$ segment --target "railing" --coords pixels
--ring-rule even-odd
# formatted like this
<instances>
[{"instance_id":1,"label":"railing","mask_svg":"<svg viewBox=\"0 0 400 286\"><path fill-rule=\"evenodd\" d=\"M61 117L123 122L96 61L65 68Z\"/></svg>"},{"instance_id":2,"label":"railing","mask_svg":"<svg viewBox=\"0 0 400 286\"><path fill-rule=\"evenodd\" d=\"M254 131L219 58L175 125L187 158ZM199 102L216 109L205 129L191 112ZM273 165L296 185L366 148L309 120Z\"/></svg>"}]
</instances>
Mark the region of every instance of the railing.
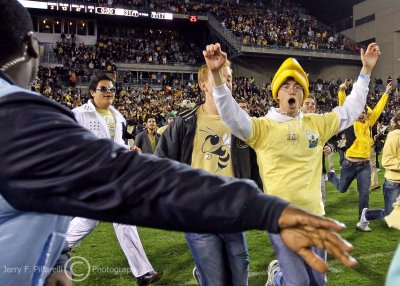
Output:
<instances>
[{"instance_id":1,"label":"railing","mask_svg":"<svg viewBox=\"0 0 400 286\"><path fill-rule=\"evenodd\" d=\"M222 26L220 22L210 13L208 13L208 22L210 26L211 27L224 39L230 44L237 54L238 53L239 53L241 49L241 43L229 30Z\"/></svg>"},{"instance_id":2,"label":"railing","mask_svg":"<svg viewBox=\"0 0 400 286\"><path fill-rule=\"evenodd\" d=\"M314 52L323 53L343 54L346 55L357 55L359 59L359 53L357 52L348 51L344 50L336 49L317 49L303 48L287 47L275 45L271 45L261 46L254 44L243 44L241 45L245 47L267 49L275 49L290 50L314 53Z\"/></svg>"}]
</instances>

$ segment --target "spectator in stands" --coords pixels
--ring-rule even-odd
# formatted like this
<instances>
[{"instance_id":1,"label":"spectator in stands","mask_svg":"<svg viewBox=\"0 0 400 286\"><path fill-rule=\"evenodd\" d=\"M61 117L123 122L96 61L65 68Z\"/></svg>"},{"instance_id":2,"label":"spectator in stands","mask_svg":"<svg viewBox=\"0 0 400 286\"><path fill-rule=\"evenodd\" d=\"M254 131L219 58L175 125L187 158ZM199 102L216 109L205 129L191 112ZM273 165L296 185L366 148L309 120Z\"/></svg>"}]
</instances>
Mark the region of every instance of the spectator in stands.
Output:
<instances>
[{"instance_id":1,"label":"spectator in stands","mask_svg":"<svg viewBox=\"0 0 400 286\"><path fill-rule=\"evenodd\" d=\"M371 72L375 65L380 53L378 45L374 43L370 44L365 52L361 50L361 58L363 65L361 72L351 94L343 106L336 107L333 112L322 114L311 114L303 115L300 109L301 103L309 94L309 84L308 77L298 62L292 58L286 59L274 76L271 85L274 98L279 104L279 108L271 109L265 117L257 118L250 118L248 114L241 110L239 106L231 96L231 92L221 75L221 69L227 60L227 54L221 50L220 43L208 45L203 53L206 62L212 72L214 85L213 94L221 118L235 136L243 140L256 151L258 157L263 159L258 161L265 192L279 196L320 215L324 215L324 208L321 197L321 161L314 158L320 158L324 144L337 133L351 125L365 106ZM279 285L283 284L306 285L313 283L317 285L326 285L326 276L322 273L311 270L298 255L294 253L283 244L280 235L269 234L278 261L274 260L269 264L267 285ZM326 260L326 254L322 249L314 248L322 260Z\"/></svg>"},{"instance_id":2,"label":"spectator in stands","mask_svg":"<svg viewBox=\"0 0 400 286\"><path fill-rule=\"evenodd\" d=\"M174 121L175 121L176 117L177 116L173 113L168 113L166 117L165 116L166 123L165 125L157 129L157 132L160 136L165 131L167 127L171 126Z\"/></svg>"},{"instance_id":3,"label":"spectator in stands","mask_svg":"<svg viewBox=\"0 0 400 286\"><path fill-rule=\"evenodd\" d=\"M0 277L0 285L43 285L53 266L64 244L64 238L71 216L78 216L121 223L193 232L237 232L249 229L261 229L280 234L286 244L319 271L328 271L327 264L316 259L310 248L314 245L323 245L347 266L356 266L356 261L346 253L353 248L331 231L344 229L343 224L311 214L278 198L262 194L255 184L249 181L217 177L185 165L135 152L130 152L110 140L100 139L77 123L72 113L58 104L26 89L36 74L39 60L39 45L33 33L32 19L26 9L17 0L0 0L0 102L0 179L0 212L2 219L0 223L0 249L8 249L0 257L0 267L9 266L32 269L40 268L41 272L3 273Z\"/></svg>"},{"instance_id":4,"label":"spectator in stands","mask_svg":"<svg viewBox=\"0 0 400 286\"><path fill-rule=\"evenodd\" d=\"M246 45L250 45L293 48L299 49L328 50L332 52L345 50L355 52L357 48L357 44L341 35L333 33L333 31L327 30L326 26L317 21L315 17L311 16L303 17L301 12L298 8L286 7L288 2L282 3L278 9L267 9L260 7L238 7L237 5L232 7L220 7L212 13L221 24L225 28L230 31L233 35L242 39L242 43Z\"/></svg>"},{"instance_id":5,"label":"spectator in stands","mask_svg":"<svg viewBox=\"0 0 400 286\"><path fill-rule=\"evenodd\" d=\"M161 135L156 132L156 126L157 128L155 116L149 114L146 119L146 127L143 131L136 135L135 142L135 146L136 144L137 148L140 148L143 153L147 153L152 154L154 153L157 145Z\"/></svg>"},{"instance_id":6,"label":"spectator in stands","mask_svg":"<svg viewBox=\"0 0 400 286\"><path fill-rule=\"evenodd\" d=\"M369 198L371 178L370 153L373 146L373 140L371 132L371 128L377 121L387 103L391 89L391 82L386 86L386 92L384 93L374 109L368 112L369 107L366 106L352 126L345 129L346 145L346 151L344 160L341 166L341 176L337 176L334 170L329 171L328 175L328 179L340 193L346 192L355 178L357 179L357 188L359 196L359 210L358 217L359 221L356 226L359 231L370 232L371 230L368 225L368 223L360 219L365 216L365 212L369 206ZM339 90L339 105L341 106L345 100L346 96L345 91Z\"/></svg>"},{"instance_id":7,"label":"spectator in stands","mask_svg":"<svg viewBox=\"0 0 400 286\"><path fill-rule=\"evenodd\" d=\"M106 138L110 139L124 148L129 149L131 148L124 143L123 134L126 123L124 118L112 105L116 91L113 80L105 73L94 78L89 85L89 92L92 98L85 104L72 110L79 124L88 129L99 138ZM113 226L119 243L129 263L132 273L137 279L139 285L149 285L161 279L163 272L161 271L155 272L144 251L136 226L114 223ZM97 225L99 221L79 217L75 217L70 224L66 235L66 239L69 247L74 247L78 245L82 239L92 232Z\"/></svg>"},{"instance_id":8,"label":"spectator in stands","mask_svg":"<svg viewBox=\"0 0 400 286\"><path fill-rule=\"evenodd\" d=\"M76 86L77 81L77 77L75 72L72 72L69 80L70 82L70 86L73 88L77 87Z\"/></svg>"},{"instance_id":9,"label":"spectator in stands","mask_svg":"<svg viewBox=\"0 0 400 286\"><path fill-rule=\"evenodd\" d=\"M250 114L250 110L248 106L247 102L243 101L241 102L239 102L239 104L240 108L244 110L246 113Z\"/></svg>"},{"instance_id":10,"label":"spectator in stands","mask_svg":"<svg viewBox=\"0 0 400 286\"><path fill-rule=\"evenodd\" d=\"M230 133L225 124L221 121L212 96L212 75L206 64L198 70L198 82L205 99L203 103L180 113L172 128L168 128L162 136L156 152L157 156L170 158L210 172L217 175L224 176L253 179L261 186L256 158L254 151ZM217 233L185 233L185 237L193 258L196 264L193 274L200 285L228 285L237 286L248 285L249 259L246 238L244 233L233 233L229 234ZM229 88L232 89L232 73L230 62L226 62L222 70L222 75Z\"/></svg>"}]
</instances>

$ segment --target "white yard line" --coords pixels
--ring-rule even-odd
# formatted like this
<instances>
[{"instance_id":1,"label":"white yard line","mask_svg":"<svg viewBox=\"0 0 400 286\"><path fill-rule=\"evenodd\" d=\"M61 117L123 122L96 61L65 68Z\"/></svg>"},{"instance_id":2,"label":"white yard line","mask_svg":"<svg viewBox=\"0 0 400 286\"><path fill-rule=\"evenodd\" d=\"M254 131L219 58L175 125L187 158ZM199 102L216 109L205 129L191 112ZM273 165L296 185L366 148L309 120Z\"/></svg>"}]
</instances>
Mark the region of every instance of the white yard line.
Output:
<instances>
[{"instance_id":1,"label":"white yard line","mask_svg":"<svg viewBox=\"0 0 400 286\"><path fill-rule=\"evenodd\" d=\"M368 260L381 257L393 256L394 255L394 251L390 252L382 253L378 253L366 255L355 257L358 261L364 260ZM343 272L343 270L344 266L341 267L342 264L337 260L336 260L329 262L329 268L330 272L335 273L339 273Z\"/></svg>"}]
</instances>

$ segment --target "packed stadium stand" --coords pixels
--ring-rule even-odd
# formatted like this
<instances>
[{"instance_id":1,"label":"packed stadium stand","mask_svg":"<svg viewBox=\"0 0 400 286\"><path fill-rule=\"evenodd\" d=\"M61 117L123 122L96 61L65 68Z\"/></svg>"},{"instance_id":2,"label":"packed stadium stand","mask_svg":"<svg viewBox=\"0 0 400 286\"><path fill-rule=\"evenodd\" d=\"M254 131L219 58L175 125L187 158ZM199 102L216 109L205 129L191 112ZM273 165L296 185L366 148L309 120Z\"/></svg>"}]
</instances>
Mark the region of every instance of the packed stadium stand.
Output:
<instances>
[{"instance_id":1,"label":"packed stadium stand","mask_svg":"<svg viewBox=\"0 0 400 286\"><path fill-rule=\"evenodd\" d=\"M274 106L269 86L273 72L285 56L295 56L309 71L317 71L310 74L311 91L316 97L320 111L330 110L337 104L336 91L341 82L354 75L358 67L360 45L321 22L314 16L310 15L297 3L277 0L259 1L98 1L71 1L50 3L43 1L26 1L34 3L42 3L42 8L31 8L37 34L42 46L42 65L32 88L70 108L77 107L87 100L87 84L94 75L104 71L112 73L117 78L118 90L116 105L131 122L142 121L147 113L157 114L158 123L162 124L164 115L171 111L178 111L181 101L200 102L201 95L197 87L197 69L203 62L201 51L209 42L221 42L232 60L235 78L234 87L236 98L248 101L252 115L263 116L270 106ZM377 88L372 89L379 93L384 89L384 84L376 84Z\"/></svg>"}]
</instances>

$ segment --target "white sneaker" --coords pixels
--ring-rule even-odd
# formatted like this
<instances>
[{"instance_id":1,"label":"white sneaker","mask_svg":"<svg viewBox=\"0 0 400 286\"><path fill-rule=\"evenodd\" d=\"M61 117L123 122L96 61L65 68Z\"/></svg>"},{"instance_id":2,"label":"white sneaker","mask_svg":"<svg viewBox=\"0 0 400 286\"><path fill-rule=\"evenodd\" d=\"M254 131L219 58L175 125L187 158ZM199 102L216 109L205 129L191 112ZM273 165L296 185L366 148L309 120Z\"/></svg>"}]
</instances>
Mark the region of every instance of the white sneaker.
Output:
<instances>
[{"instance_id":1,"label":"white sneaker","mask_svg":"<svg viewBox=\"0 0 400 286\"><path fill-rule=\"evenodd\" d=\"M197 269L198 268L194 267L192 273L193 276L199 285L200 285L200 283L197 275L198 275Z\"/></svg>"},{"instance_id":2,"label":"white sneaker","mask_svg":"<svg viewBox=\"0 0 400 286\"><path fill-rule=\"evenodd\" d=\"M274 286L273 282L273 278L274 274L280 270L280 269L279 265L278 260L275 260L271 261L268 267L267 274L268 272L268 279L265 285L266 286Z\"/></svg>"},{"instance_id":3,"label":"white sneaker","mask_svg":"<svg viewBox=\"0 0 400 286\"><path fill-rule=\"evenodd\" d=\"M361 231L366 232L371 232L372 230L368 227L369 222L366 218L366 212L368 209L369 208L364 208L362 211L360 219L361 220L357 223L356 228Z\"/></svg>"},{"instance_id":4,"label":"white sneaker","mask_svg":"<svg viewBox=\"0 0 400 286\"><path fill-rule=\"evenodd\" d=\"M364 208L362 211L360 219L360 223L365 224L369 225L368 224L369 222L366 218L366 211L368 211L368 208Z\"/></svg>"},{"instance_id":5,"label":"white sneaker","mask_svg":"<svg viewBox=\"0 0 400 286\"><path fill-rule=\"evenodd\" d=\"M363 224L360 222L358 222L356 226L357 229L364 232L371 232L372 230L373 229L369 228L368 224Z\"/></svg>"}]
</instances>

